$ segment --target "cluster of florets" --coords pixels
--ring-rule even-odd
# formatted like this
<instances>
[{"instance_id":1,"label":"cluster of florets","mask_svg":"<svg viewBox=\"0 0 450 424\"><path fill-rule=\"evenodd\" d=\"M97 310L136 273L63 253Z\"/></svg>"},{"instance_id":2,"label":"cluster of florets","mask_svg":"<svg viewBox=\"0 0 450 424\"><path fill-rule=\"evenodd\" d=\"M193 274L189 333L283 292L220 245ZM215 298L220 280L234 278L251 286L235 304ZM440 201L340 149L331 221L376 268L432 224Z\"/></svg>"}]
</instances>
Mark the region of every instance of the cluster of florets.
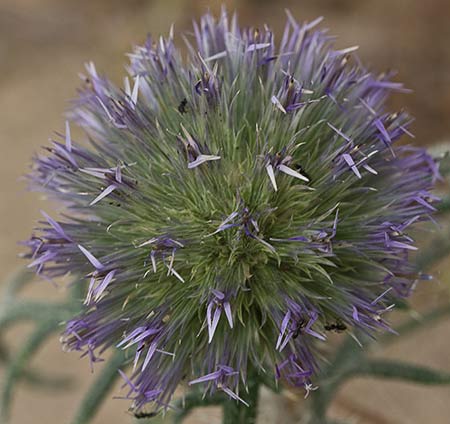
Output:
<instances>
[{"instance_id":1,"label":"cluster of florets","mask_svg":"<svg viewBox=\"0 0 450 424\"><path fill-rule=\"evenodd\" d=\"M249 366L260 372L272 372L276 378L310 390L318 364L316 346L326 340L328 331L360 331L368 333L390 329L384 318L397 298L409 296L418 277L409 257L416 248L408 230L435 211L430 191L438 175L437 166L424 150L394 143L406 133L410 119L404 112L391 114L384 109L389 92L405 90L388 75L373 75L354 60L353 48L335 51L332 38L324 30L312 30L320 21L299 25L290 15L280 44L276 44L271 30L242 29L224 13L216 20L208 14L196 25L186 61L175 47L172 36L148 41L130 54L132 85L127 77L122 90L100 75L89 63L85 82L71 111L70 120L87 132L89 144L74 143L67 123L65 136L48 148L48 155L35 157L31 185L64 204L63 220L56 221L44 213L45 220L30 241L32 264L40 274L52 279L70 272L87 279L84 312L67 323L64 339L65 348L84 352L95 363L106 348L113 347L131 352L132 371L125 377L135 409L153 401L157 407L166 407L176 387L184 379L191 384L202 384L207 392L219 390L245 403L245 385Z\"/></svg>"}]
</instances>

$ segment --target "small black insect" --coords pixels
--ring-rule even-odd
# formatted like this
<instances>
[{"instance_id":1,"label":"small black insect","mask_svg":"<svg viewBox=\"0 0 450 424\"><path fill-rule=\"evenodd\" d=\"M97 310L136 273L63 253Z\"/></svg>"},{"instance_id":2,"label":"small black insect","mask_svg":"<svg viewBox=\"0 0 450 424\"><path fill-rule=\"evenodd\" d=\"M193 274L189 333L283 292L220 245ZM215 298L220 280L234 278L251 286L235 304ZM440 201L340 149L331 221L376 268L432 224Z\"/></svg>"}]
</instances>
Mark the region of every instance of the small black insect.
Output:
<instances>
[{"instance_id":1,"label":"small black insect","mask_svg":"<svg viewBox=\"0 0 450 424\"><path fill-rule=\"evenodd\" d=\"M187 106L188 102L186 98L184 98L180 103L178 107L178 111L183 114L186 113L187 113Z\"/></svg>"},{"instance_id":2,"label":"small black insect","mask_svg":"<svg viewBox=\"0 0 450 424\"><path fill-rule=\"evenodd\" d=\"M326 331L334 331L338 333L345 331L347 328L347 326L340 320L338 320L334 323L326 323L324 327Z\"/></svg>"},{"instance_id":3,"label":"small black insect","mask_svg":"<svg viewBox=\"0 0 450 424\"><path fill-rule=\"evenodd\" d=\"M306 326L307 322L305 319L301 318L296 324L292 337L295 339L300 335L302 329Z\"/></svg>"},{"instance_id":4,"label":"small black insect","mask_svg":"<svg viewBox=\"0 0 450 424\"><path fill-rule=\"evenodd\" d=\"M135 418L138 419L152 418L157 416L158 414L158 412L135 412L134 415Z\"/></svg>"}]
</instances>

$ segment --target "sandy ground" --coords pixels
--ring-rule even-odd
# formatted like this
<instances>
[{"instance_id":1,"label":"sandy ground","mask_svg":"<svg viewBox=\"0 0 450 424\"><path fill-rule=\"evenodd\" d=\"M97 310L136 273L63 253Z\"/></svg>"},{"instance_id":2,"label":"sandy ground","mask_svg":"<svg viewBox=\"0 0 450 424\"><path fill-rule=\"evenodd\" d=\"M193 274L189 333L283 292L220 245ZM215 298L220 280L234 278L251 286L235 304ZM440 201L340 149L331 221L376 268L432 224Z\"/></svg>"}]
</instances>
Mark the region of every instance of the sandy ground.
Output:
<instances>
[{"instance_id":1,"label":"sandy ground","mask_svg":"<svg viewBox=\"0 0 450 424\"><path fill-rule=\"evenodd\" d=\"M2 162L0 172L0 281L20 265L18 240L27 238L44 204L38 195L27 193L20 177L27 169L31 155L45 145L54 130L62 131L64 121L62 115L78 84L78 74L86 61L92 60L115 81L120 81L125 61L124 53L134 44L142 41L148 31L154 34L166 33L172 21L180 31L189 27L191 18L199 16L209 6L216 11L220 2L172 0L108 0L93 1L83 0L0 0L0 141ZM450 25L450 3L444 0L369 0L254 1L225 2L239 11L242 23L258 25L268 22L280 34L286 6L300 19L310 19L323 14L326 18L326 25L339 35L338 44L343 47L359 43L362 58L370 65L381 70L391 66L399 70L399 78L416 91L414 95L400 96L393 101L393 105L405 105L418 119L415 132L420 143L427 145L450 138ZM420 424L425 423L446 424L450 415L450 389L414 387L406 384L357 380L345 386L339 395L334 408L336 414L353 418L358 423ZM32 390L24 386L18 391L15 402L13 424L66 423L72 414L84 391L92 380L86 361L79 361L77 355L62 353L56 338L52 338L41 351L33 364L49 372L69 374L76 377L76 387L69 393ZM449 321L395 344L380 355L408 359L415 362L450 370ZM302 403L289 397L274 397L266 393L261 422L292 423L299 415ZM449 265L443 264L437 272L442 285L424 289L416 296L418 304L432 306L444 298L449 280L445 273ZM109 400L103 407L94 423L130 423L125 402ZM40 280L25 295L57 299L63 292ZM191 419L192 423L219 423L219 411L201 410ZM15 346L30 327L21 326L9 332L8 339Z\"/></svg>"}]
</instances>

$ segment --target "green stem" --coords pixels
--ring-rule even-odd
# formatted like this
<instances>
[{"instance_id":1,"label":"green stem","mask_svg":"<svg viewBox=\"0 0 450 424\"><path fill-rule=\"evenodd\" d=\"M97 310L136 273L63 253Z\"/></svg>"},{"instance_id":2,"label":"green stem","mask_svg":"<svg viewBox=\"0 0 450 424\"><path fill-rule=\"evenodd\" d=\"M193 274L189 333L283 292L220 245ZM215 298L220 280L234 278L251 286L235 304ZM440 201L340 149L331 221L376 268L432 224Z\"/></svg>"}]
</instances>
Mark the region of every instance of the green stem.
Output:
<instances>
[{"instance_id":1,"label":"green stem","mask_svg":"<svg viewBox=\"0 0 450 424\"><path fill-rule=\"evenodd\" d=\"M248 375L247 386L248 390L245 397L245 401L250 405L248 407L241 402L237 401L231 399L223 403L223 424L255 424L257 419L259 390L260 384L259 377L255 371L251 370Z\"/></svg>"},{"instance_id":2,"label":"green stem","mask_svg":"<svg viewBox=\"0 0 450 424\"><path fill-rule=\"evenodd\" d=\"M119 375L118 370L126 361L125 353L121 350L117 349L105 364L95 380L85 395L76 413L75 417L71 422L74 424L88 424L93 418L102 404Z\"/></svg>"},{"instance_id":3,"label":"green stem","mask_svg":"<svg viewBox=\"0 0 450 424\"><path fill-rule=\"evenodd\" d=\"M188 393L183 399L178 400L175 404L175 409L180 411L175 413L173 421L174 424L181 424L185 418L189 415L192 410L198 407L214 406L221 405L228 401L221 393L217 393L215 396L203 397L203 394L198 392Z\"/></svg>"},{"instance_id":4,"label":"green stem","mask_svg":"<svg viewBox=\"0 0 450 424\"><path fill-rule=\"evenodd\" d=\"M58 323L53 321L48 321L43 323L33 332L24 345L15 356L13 360L6 369L4 380L5 381L2 385L0 396L0 413L3 423L7 422L9 417L14 388L15 388L17 381L21 376L29 360L33 355L42 345L46 341L48 336L58 328Z\"/></svg>"},{"instance_id":5,"label":"green stem","mask_svg":"<svg viewBox=\"0 0 450 424\"><path fill-rule=\"evenodd\" d=\"M312 393L312 400L310 412L311 414L308 420L308 424L321 424L326 423L326 415L328 407L331 402L332 401L341 382L342 381L334 381L327 385L320 386L320 390Z\"/></svg>"}]
</instances>

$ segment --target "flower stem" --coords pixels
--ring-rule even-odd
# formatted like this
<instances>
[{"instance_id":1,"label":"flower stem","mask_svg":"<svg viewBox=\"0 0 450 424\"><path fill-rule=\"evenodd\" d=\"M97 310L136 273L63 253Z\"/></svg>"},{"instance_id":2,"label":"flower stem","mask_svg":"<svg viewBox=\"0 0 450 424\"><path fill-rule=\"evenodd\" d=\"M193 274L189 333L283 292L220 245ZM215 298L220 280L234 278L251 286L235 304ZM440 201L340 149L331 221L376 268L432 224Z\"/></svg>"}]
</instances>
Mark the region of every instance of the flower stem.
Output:
<instances>
[{"instance_id":1,"label":"flower stem","mask_svg":"<svg viewBox=\"0 0 450 424\"><path fill-rule=\"evenodd\" d=\"M257 373L253 370L249 370L247 383L248 391L246 394L245 399L249 406L244 405L242 402L232 400L226 401L223 405L223 424L255 424L256 422L258 410L258 399L260 383Z\"/></svg>"}]
</instances>

